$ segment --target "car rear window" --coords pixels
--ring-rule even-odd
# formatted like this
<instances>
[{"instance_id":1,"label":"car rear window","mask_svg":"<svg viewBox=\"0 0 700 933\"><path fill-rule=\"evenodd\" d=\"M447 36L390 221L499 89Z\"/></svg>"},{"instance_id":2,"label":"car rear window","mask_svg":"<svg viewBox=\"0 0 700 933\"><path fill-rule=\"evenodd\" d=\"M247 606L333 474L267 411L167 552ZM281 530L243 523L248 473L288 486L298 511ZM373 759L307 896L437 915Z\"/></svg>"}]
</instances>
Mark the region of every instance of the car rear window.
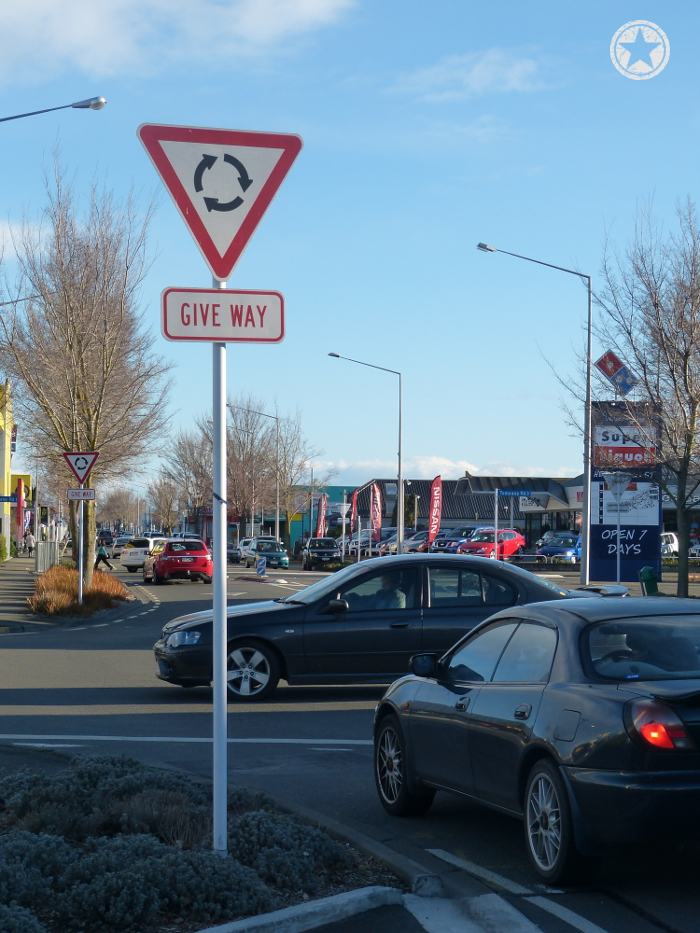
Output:
<instances>
[{"instance_id":1,"label":"car rear window","mask_svg":"<svg viewBox=\"0 0 700 933\"><path fill-rule=\"evenodd\" d=\"M205 546L201 541L189 540L188 541L176 542L171 542L168 547L168 553L195 552L204 552L207 550Z\"/></svg>"},{"instance_id":2,"label":"car rear window","mask_svg":"<svg viewBox=\"0 0 700 933\"><path fill-rule=\"evenodd\" d=\"M632 618L597 623L584 632L581 649L584 665L598 676L613 680L658 680L700 678L700 615L669 616Z\"/></svg>"},{"instance_id":3,"label":"car rear window","mask_svg":"<svg viewBox=\"0 0 700 933\"><path fill-rule=\"evenodd\" d=\"M151 543L149 539L145 538L134 538L128 542L130 547L139 548L149 548Z\"/></svg>"}]
</instances>

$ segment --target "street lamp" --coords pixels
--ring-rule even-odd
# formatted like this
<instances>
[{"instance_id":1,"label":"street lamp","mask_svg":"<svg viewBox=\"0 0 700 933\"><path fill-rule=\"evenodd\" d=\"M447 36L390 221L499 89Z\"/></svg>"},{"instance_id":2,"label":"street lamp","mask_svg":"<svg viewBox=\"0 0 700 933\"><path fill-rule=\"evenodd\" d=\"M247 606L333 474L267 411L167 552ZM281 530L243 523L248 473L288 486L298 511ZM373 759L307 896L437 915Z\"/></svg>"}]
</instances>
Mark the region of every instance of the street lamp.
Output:
<instances>
[{"instance_id":1,"label":"street lamp","mask_svg":"<svg viewBox=\"0 0 700 933\"><path fill-rule=\"evenodd\" d=\"M107 102L104 98L100 96L69 104L21 114L3 118L0 118L0 122L4 122L63 109L70 109L68 108L99 110L103 108Z\"/></svg>"},{"instance_id":2,"label":"street lamp","mask_svg":"<svg viewBox=\"0 0 700 933\"><path fill-rule=\"evenodd\" d=\"M280 493L279 468L279 445L280 441L279 422L279 417L251 409L247 409L227 403L229 409L235 409L257 414L275 420L276 424L276 501L275 526L275 536L278 541L279 539Z\"/></svg>"},{"instance_id":3,"label":"street lamp","mask_svg":"<svg viewBox=\"0 0 700 933\"><path fill-rule=\"evenodd\" d=\"M588 300L585 403L584 416L584 446L583 450L584 468L582 514L582 545L580 582L583 586L589 584L590 550L590 508L592 408L591 404L592 386L592 291L591 276L580 272L548 263L539 260L502 250L484 243L477 243L477 249L486 252L498 252L578 276L587 282Z\"/></svg>"},{"instance_id":4,"label":"street lamp","mask_svg":"<svg viewBox=\"0 0 700 933\"><path fill-rule=\"evenodd\" d=\"M404 496L402 466L402 374L397 371L342 356L334 352L327 354L332 357L342 359L372 368L398 375L398 473L397 518L397 553L403 553L404 522Z\"/></svg>"}]
</instances>

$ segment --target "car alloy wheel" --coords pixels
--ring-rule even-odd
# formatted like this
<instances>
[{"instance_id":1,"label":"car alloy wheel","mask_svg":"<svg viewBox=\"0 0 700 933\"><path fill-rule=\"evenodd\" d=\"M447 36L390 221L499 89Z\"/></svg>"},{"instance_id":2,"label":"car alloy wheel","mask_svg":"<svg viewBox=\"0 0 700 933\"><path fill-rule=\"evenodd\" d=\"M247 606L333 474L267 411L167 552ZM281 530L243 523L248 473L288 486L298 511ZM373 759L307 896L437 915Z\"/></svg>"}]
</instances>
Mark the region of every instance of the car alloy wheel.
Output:
<instances>
[{"instance_id":1,"label":"car alloy wheel","mask_svg":"<svg viewBox=\"0 0 700 933\"><path fill-rule=\"evenodd\" d=\"M261 700L270 695L277 686L280 676L280 667L277 657L272 649L260 642L253 640L230 645L227 663L227 683L230 699L246 702Z\"/></svg>"},{"instance_id":2,"label":"car alloy wheel","mask_svg":"<svg viewBox=\"0 0 700 933\"><path fill-rule=\"evenodd\" d=\"M381 803L388 812L397 816L416 816L425 814L432 804L435 792L429 790L419 795L409 791L409 777L405 743L399 723L395 716L389 715L381 723L375 739L375 780Z\"/></svg>"},{"instance_id":3,"label":"car alloy wheel","mask_svg":"<svg viewBox=\"0 0 700 933\"><path fill-rule=\"evenodd\" d=\"M582 856L576 848L571 815L565 787L556 765L547 759L542 759L534 767L529 776L525 797L525 818L524 825L529 858L535 869L542 878L551 883L562 883L588 880L597 867L599 859Z\"/></svg>"}]
</instances>

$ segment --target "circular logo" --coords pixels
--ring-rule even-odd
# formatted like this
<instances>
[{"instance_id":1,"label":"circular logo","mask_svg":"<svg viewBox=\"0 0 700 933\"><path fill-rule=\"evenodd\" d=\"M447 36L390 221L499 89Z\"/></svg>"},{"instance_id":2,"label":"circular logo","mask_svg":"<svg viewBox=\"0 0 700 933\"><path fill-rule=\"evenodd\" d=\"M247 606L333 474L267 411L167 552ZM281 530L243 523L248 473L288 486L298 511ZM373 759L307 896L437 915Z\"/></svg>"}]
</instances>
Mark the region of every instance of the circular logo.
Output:
<instances>
[{"instance_id":1,"label":"circular logo","mask_svg":"<svg viewBox=\"0 0 700 933\"><path fill-rule=\"evenodd\" d=\"M652 22L639 20L628 23L618 29L611 42L610 53L613 64L620 73L633 80L644 80L654 77L664 69L670 57L670 45L667 37L661 28Z\"/></svg>"}]
</instances>

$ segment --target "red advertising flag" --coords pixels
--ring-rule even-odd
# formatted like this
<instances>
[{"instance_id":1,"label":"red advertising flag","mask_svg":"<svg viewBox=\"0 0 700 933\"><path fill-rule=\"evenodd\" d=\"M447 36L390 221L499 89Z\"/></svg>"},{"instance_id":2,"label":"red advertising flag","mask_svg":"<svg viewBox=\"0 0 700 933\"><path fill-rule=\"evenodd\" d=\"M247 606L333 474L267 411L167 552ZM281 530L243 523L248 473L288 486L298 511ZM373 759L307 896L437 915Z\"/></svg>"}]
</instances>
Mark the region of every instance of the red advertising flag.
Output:
<instances>
[{"instance_id":1,"label":"red advertising flag","mask_svg":"<svg viewBox=\"0 0 700 933\"><path fill-rule=\"evenodd\" d=\"M325 534L325 523L328 495L322 494L319 500L317 510L316 537L323 537Z\"/></svg>"},{"instance_id":2,"label":"red advertising flag","mask_svg":"<svg viewBox=\"0 0 700 933\"><path fill-rule=\"evenodd\" d=\"M428 542L432 543L440 528L442 507L442 487L441 476L437 476L433 481L431 485L429 517L429 527Z\"/></svg>"},{"instance_id":3,"label":"red advertising flag","mask_svg":"<svg viewBox=\"0 0 700 933\"><path fill-rule=\"evenodd\" d=\"M354 532L357 519L357 505L358 489L355 489L352 495L351 506L350 525L350 529L351 533Z\"/></svg>"},{"instance_id":4,"label":"red advertising flag","mask_svg":"<svg viewBox=\"0 0 700 933\"><path fill-rule=\"evenodd\" d=\"M372 539L376 542L379 542L381 538L381 496L378 484L372 483L371 500Z\"/></svg>"}]
</instances>

